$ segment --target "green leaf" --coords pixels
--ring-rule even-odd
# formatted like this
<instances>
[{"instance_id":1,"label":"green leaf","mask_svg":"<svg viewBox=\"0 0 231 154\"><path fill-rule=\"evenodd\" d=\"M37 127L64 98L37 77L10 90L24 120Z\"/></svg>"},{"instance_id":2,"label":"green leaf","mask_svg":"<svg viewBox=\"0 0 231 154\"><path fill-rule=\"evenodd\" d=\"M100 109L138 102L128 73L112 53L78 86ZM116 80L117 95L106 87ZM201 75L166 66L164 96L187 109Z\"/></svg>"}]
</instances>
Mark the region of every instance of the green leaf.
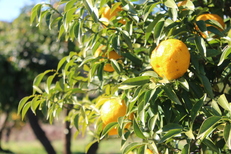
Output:
<instances>
[{"instance_id":1,"label":"green leaf","mask_svg":"<svg viewBox=\"0 0 231 154\"><path fill-rule=\"evenodd\" d=\"M32 24L34 22L35 18L35 17L39 17L40 16L40 12L41 10L42 4L37 4L32 8L30 20L30 24Z\"/></svg>"},{"instance_id":2,"label":"green leaf","mask_svg":"<svg viewBox=\"0 0 231 154\"><path fill-rule=\"evenodd\" d=\"M165 0L164 5L170 8L178 8L174 0Z\"/></svg>"},{"instance_id":3,"label":"green leaf","mask_svg":"<svg viewBox=\"0 0 231 154\"><path fill-rule=\"evenodd\" d=\"M17 112L19 115L21 111L24 106L28 101L30 98L34 97L34 95L30 95L32 96L27 96L21 99L18 106L18 110Z\"/></svg>"},{"instance_id":4,"label":"green leaf","mask_svg":"<svg viewBox=\"0 0 231 154\"><path fill-rule=\"evenodd\" d=\"M207 38L208 36L207 27L205 23L205 21L201 20L197 21L196 20L196 24L201 32L204 32L202 33L206 35Z\"/></svg>"},{"instance_id":5,"label":"green leaf","mask_svg":"<svg viewBox=\"0 0 231 154\"><path fill-rule=\"evenodd\" d=\"M74 124L75 128L79 131L79 114L76 114L74 117Z\"/></svg>"},{"instance_id":6,"label":"green leaf","mask_svg":"<svg viewBox=\"0 0 231 154\"><path fill-rule=\"evenodd\" d=\"M40 104L42 101L41 102L40 98L41 100L40 95L37 95L32 99L31 104L31 109L34 114L37 112L35 112L37 108Z\"/></svg>"},{"instance_id":7,"label":"green leaf","mask_svg":"<svg viewBox=\"0 0 231 154\"><path fill-rule=\"evenodd\" d=\"M217 100L219 105L224 109L230 112L231 114L231 109L230 104L227 100L225 94L223 94L217 99L219 100Z\"/></svg>"},{"instance_id":8,"label":"green leaf","mask_svg":"<svg viewBox=\"0 0 231 154\"><path fill-rule=\"evenodd\" d=\"M134 142L130 143L124 148L122 152L123 154L127 154L131 151L145 145L145 143L143 142Z\"/></svg>"},{"instance_id":9,"label":"green leaf","mask_svg":"<svg viewBox=\"0 0 231 154\"><path fill-rule=\"evenodd\" d=\"M206 132L212 130L209 128L211 128L219 122L221 118L220 116L212 116L208 118L202 123L202 124L199 130L198 137L199 138L201 138Z\"/></svg>"},{"instance_id":10,"label":"green leaf","mask_svg":"<svg viewBox=\"0 0 231 154\"><path fill-rule=\"evenodd\" d=\"M191 118L193 122L194 121L201 108L203 105L204 102L201 98L200 100L196 102L196 103L193 107L190 113L191 114Z\"/></svg>"},{"instance_id":11,"label":"green leaf","mask_svg":"<svg viewBox=\"0 0 231 154\"><path fill-rule=\"evenodd\" d=\"M154 30L154 39L156 39L157 43L158 45L160 40L161 40L160 36L164 28L165 21L163 20L160 21L155 25Z\"/></svg>"},{"instance_id":12,"label":"green leaf","mask_svg":"<svg viewBox=\"0 0 231 154\"><path fill-rule=\"evenodd\" d=\"M133 51L133 49L131 39L127 31L121 31L121 33L122 37L128 46L131 51Z\"/></svg>"},{"instance_id":13,"label":"green leaf","mask_svg":"<svg viewBox=\"0 0 231 154\"><path fill-rule=\"evenodd\" d=\"M170 123L166 125L162 128L163 133L164 132L167 132L173 129L180 129L181 131L182 127L180 124L174 123Z\"/></svg>"},{"instance_id":14,"label":"green leaf","mask_svg":"<svg viewBox=\"0 0 231 154\"><path fill-rule=\"evenodd\" d=\"M143 133L139 127L136 121L137 120L133 120L133 125L134 131L137 137L144 139L146 139L145 135Z\"/></svg>"},{"instance_id":15,"label":"green leaf","mask_svg":"<svg viewBox=\"0 0 231 154\"><path fill-rule=\"evenodd\" d=\"M225 127L224 128L224 132L223 136L227 146L228 146L229 149L231 149L231 124L230 123L226 123Z\"/></svg>"},{"instance_id":16,"label":"green leaf","mask_svg":"<svg viewBox=\"0 0 231 154\"><path fill-rule=\"evenodd\" d=\"M191 144L185 144L182 150L182 154L190 154L190 146L189 145Z\"/></svg>"},{"instance_id":17,"label":"green leaf","mask_svg":"<svg viewBox=\"0 0 231 154\"><path fill-rule=\"evenodd\" d=\"M94 22L98 22L98 18L100 18L98 16L99 12L98 14L98 9L97 8L93 6L93 4L92 0L84 0L83 3L85 7L92 17L94 21Z\"/></svg>"},{"instance_id":18,"label":"green leaf","mask_svg":"<svg viewBox=\"0 0 231 154\"><path fill-rule=\"evenodd\" d=\"M212 26L208 26L207 29L209 31L215 34L220 37L224 37L225 36L224 33L223 33L218 29Z\"/></svg>"},{"instance_id":19,"label":"green leaf","mask_svg":"<svg viewBox=\"0 0 231 154\"><path fill-rule=\"evenodd\" d=\"M214 95L211 84L209 81L209 79L204 75L200 75L199 77L202 83L207 94L212 98L214 98Z\"/></svg>"},{"instance_id":20,"label":"green leaf","mask_svg":"<svg viewBox=\"0 0 231 154\"><path fill-rule=\"evenodd\" d=\"M222 113L216 101L214 100L212 100L211 105L212 107L215 111L217 116L221 116L222 114Z\"/></svg>"},{"instance_id":21,"label":"green leaf","mask_svg":"<svg viewBox=\"0 0 231 154\"><path fill-rule=\"evenodd\" d=\"M22 110L21 116L22 114L22 118L23 120L27 112L31 105L31 102L27 102L24 106Z\"/></svg>"},{"instance_id":22,"label":"green leaf","mask_svg":"<svg viewBox=\"0 0 231 154\"><path fill-rule=\"evenodd\" d=\"M115 71L119 74L120 74L121 70L121 68L117 60L111 59L110 58L111 64L112 66Z\"/></svg>"},{"instance_id":23,"label":"green leaf","mask_svg":"<svg viewBox=\"0 0 231 154\"><path fill-rule=\"evenodd\" d=\"M126 80L121 83L121 85L125 85L136 86L140 86L145 84L149 82L150 82L150 77L148 76L141 76L139 77L131 78Z\"/></svg>"},{"instance_id":24,"label":"green leaf","mask_svg":"<svg viewBox=\"0 0 231 154\"><path fill-rule=\"evenodd\" d=\"M75 2L76 4L77 0L71 0L65 5L64 10L64 12L70 11L68 10L71 9L74 5Z\"/></svg>"},{"instance_id":25,"label":"green leaf","mask_svg":"<svg viewBox=\"0 0 231 154\"><path fill-rule=\"evenodd\" d=\"M218 65L219 67L223 62L224 60L228 58L228 57L231 53L231 46L227 46L229 47L225 48L221 55Z\"/></svg>"},{"instance_id":26,"label":"green leaf","mask_svg":"<svg viewBox=\"0 0 231 154\"><path fill-rule=\"evenodd\" d=\"M167 86L169 85L165 85L161 87L164 89L164 90L167 96L174 102L181 105L181 102L176 94L172 88L173 87Z\"/></svg>"},{"instance_id":27,"label":"green leaf","mask_svg":"<svg viewBox=\"0 0 231 154\"><path fill-rule=\"evenodd\" d=\"M135 55L130 52L125 52L127 53L122 53L122 56L129 59L130 60L136 65L138 66L142 66L142 61L137 57L135 56L137 55Z\"/></svg>"},{"instance_id":28,"label":"green leaf","mask_svg":"<svg viewBox=\"0 0 231 154\"><path fill-rule=\"evenodd\" d=\"M106 136L109 131L119 125L118 124L117 122L112 122L107 125L105 127L102 132L100 139L101 139L105 138L103 137Z\"/></svg>"},{"instance_id":29,"label":"green leaf","mask_svg":"<svg viewBox=\"0 0 231 154\"><path fill-rule=\"evenodd\" d=\"M103 79L103 75L104 63L100 63L98 66L97 71L97 75L100 81L104 80Z\"/></svg>"},{"instance_id":30,"label":"green leaf","mask_svg":"<svg viewBox=\"0 0 231 154\"><path fill-rule=\"evenodd\" d=\"M198 36L197 34L195 37L195 44L197 48L197 49L200 53L202 56L206 57L206 47L205 42L203 38Z\"/></svg>"},{"instance_id":31,"label":"green leaf","mask_svg":"<svg viewBox=\"0 0 231 154\"><path fill-rule=\"evenodd\" d=\"M153 116L149 119L148 124L150 130L154 130L155 126L156 126L156 122L158 118L158 114L157 114Z\"/></svg>"},{"instance_id":32,"label":"green leaf","mask_svg":"<svg viewBox=\"0 0 231 154\"><path fill-rule=\"evenodd\" d=\"M159 143L162 143L170 138L171 138L181 133L183 131L180 129L173 129L169 130L160 140Z\"/></svg>"},{"instance_id":33,"label":"green leaf","mask_svg":"<svg viewBox=\"0 0 231 154\"><path fill-rule=\"evenodd\" d=\"M220 151L218 147L217 149L217 147L213 142L211 139L205 139L201 142L204 144L213 151L219 153Z\"/></svg>"}]
</instances>

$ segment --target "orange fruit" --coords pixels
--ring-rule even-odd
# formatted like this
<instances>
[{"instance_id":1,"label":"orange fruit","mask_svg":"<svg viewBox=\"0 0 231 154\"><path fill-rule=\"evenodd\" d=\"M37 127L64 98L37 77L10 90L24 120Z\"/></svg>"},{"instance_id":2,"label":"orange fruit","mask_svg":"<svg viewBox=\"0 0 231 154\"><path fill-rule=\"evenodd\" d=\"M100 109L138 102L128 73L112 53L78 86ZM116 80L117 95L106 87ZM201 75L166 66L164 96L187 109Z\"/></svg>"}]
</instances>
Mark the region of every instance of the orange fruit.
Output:
<instances>
[{"instance_id":1,"label":"orange fruit","mask_svg":"<svg viewBox=\"0 0 231 154\"><path fill-rule=\"evenodd\" d=\"M103 57L107 57L108 59L112 59L116 60L122 57L114 51L111 51L107 53L102 53L102 49L105 48L105 45L103 45L99 46L99 47L95 52L94 56L97 57L101 55ZM112 64L107 63L106 65L105 63L104 70L104 71L111 72L115 71L114 70L112 66L110 65Z\"/></svg>"},{"instance_id":2,"label":"orange fruit","mask_svg":"<svg viewBox=\"0 0 231 154\"><path fill-rule=\"evenodd\" d=\"M177 39L169 39L161 42L152 52L151 56L150 63L154 70L159 76L164 77L170 80L176 79L184 75L188 68L190 63L190 54L188 49L186 45L181 41Z\"/></svg>"},{"instance_id":3,"label":"orange fruit","mask_svg":"<svg viewBox=\"0 0 231 154\"><path fill-rule=\"evenodd\" d=\"M177 5L178 7L186 5L187 1L188 0L183 0L185 1L180 1Z\"/></svg>"},{"instance_id":4,"label":"orange fruit","mask_svg":"<svg viewBox=\"0 0 231 154\"><path fill-rule=\"evenodd\" d=\"M146 149L145 154L153 154L153 153L150 149ZM128 154L134 154L131 150Z\"/></svg>"},{"instance_id":5,"label":"orange fruit","mask_svg":"<svg viewBox=\"0 0 231 154\"><path fill-rule=\"evenodd\" d=\"M202 21L210 20L211 19L216 21L219 22L222 27L225 28L225 24L223 20L219 15L215 14L206 13L208 14L203 14L198 16L196 19L196 21L204 20ZM206 37L206 36L202 31L201 34L205 39ZM207 28L209 26L213 26L216 27L214 25L206 24ZM215 28L218 28L221 32L222 30L222 29L218 27ZM196 29L198 30L199 29L196 25Z\"/></svg>"},{"instance_id":6,"label":"orange fruit","mask_svg":"<svg viewBox=\"0 0 231 154\"><path fill-rule=\"evenodd\" d=\"M100 116L102 120L103 124L104 127L112 122L117 122L118 118L121 117L125 116L126 114L127 107L124 101L123 102L120 98L114 97L110 98L107 98L104 102L100 110ZM118 128L114 128L110 130L108 134L111 135L116 135L118 134L117 129ZM128 127L130 126L125 126Z\"/></svg>"},{"instance_id":7,"label":"orange fruit","mask_svg":"<svg viewBox=\"0 0 231 154\"><path fill-rule=\"evenodd\" d=\"M112 11L111 12L111 8L108 6L106 6L103 11L101 17L104 18L105 18L109 21L113 20L117 15L118 17L118 12L122 11L123 10L121 6L119 6L115 9ZM119 22L123 24L124 24L127 22L123 19L122 18ZM103 22L107 27L109 23L107 22Z\"/></svg>"},{"instance_id":8,"label":"orange fruit","mask_svg":"<svg viewBox=\"0 0 231 154\"><path fill-rule=\"evenodd\" d=\"M153 153L150 149L146 149L146 150L145 154L153 154Z\"/></svg>"}]
</instances>

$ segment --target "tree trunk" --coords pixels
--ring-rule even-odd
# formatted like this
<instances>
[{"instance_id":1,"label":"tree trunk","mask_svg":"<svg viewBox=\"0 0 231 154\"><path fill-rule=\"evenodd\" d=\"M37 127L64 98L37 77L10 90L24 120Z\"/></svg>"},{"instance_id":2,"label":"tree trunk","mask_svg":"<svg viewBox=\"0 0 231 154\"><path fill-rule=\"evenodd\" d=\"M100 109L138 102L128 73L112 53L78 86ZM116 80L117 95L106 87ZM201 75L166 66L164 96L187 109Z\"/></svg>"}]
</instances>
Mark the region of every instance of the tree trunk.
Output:
<instances>
[{"instance_id":1,"label":"tree trunk","mask_svg":"<svg viewBox=\"0 0 231 154\"><path fill-rule=\"evenodd\" d=\"M64 154L71 154L71 140L72 134L70 126L70 122L69 121L65 121L65 133L64 148ZM69 105L67 110L66 111L66 115L67 117L70 111L70 107L71 109L72 105Z\"/></svg>"},{"instance_id":2,"label":"tree trunk","mask_svg":"<svg viewBox=\"0 0 231 154\"><path fill-rule=\"evenodd\" d=\"M0 151L4 150L2 148L2 138L3 130L5 129L9 115L9 112L6 112L5 120L4 118L0 128Z\"/></svg>"},{"instance_id":3,"label":"tree trunk","mask_svg":"<svg viewBox=\"0 0 231 154\"><path fill-rule=\"evenodd\" d=\"M48 154L56 154L56 153L52 145L51 144L51 143L47 137L45 133L42 129L39 124L38 119L30 109L29 111L28 109L27 116L29 120L30 125L33 131L37 138L41 143L45 149Z\"/></svg>"}]
</instances>

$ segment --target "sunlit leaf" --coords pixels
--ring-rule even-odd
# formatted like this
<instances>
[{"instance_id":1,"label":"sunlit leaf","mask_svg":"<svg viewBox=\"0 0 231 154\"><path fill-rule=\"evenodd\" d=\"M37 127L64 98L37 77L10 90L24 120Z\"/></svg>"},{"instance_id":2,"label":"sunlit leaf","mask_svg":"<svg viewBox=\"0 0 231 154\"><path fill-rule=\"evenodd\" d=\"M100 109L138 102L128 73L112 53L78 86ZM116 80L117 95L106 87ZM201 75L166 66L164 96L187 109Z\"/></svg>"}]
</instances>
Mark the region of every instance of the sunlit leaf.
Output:
<instances>
[{"instance_id":1,"label":"sunlit leaf","mask_svg":"<svg viewBox=\"0 0 231 154\"><path fill-rule=\"evenodd\" d=\"M202 123L202 124L199 130L198 137L198 138L202 137L204 133L206 133L209 129L210 131L210 127L211 128L219 122L221 118L220 116L212 116L208 118Z\"/></svg>"},{"instance_id":2,"label":"sunlit leaf","mask_svg":"<svg viewBox=\"0 0 231 154\"><path fill-rule=\"evenodd\" d=\"M220 66L223 62L226 58L227 60L227 58L231 53L231 46L228 46L228 47L223 50L225 51L223 51L219 61L218 66Z\"/></svg>"}]
</instances>

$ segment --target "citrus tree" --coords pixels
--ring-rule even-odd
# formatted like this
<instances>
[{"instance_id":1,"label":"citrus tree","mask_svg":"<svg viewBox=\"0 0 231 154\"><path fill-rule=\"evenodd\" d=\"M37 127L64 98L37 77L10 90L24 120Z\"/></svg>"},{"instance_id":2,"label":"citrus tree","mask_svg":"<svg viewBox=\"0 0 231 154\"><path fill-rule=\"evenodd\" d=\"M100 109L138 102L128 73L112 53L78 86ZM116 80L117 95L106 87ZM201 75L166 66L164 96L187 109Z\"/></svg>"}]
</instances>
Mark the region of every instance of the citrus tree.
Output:
<instances>
[{"instance_id":1,"label":"citrus tree","mask_svg":"<svg viewBox=\"0 0 231 154\"><path fill-rule=\"evenodd\" d=\"M230 16L229 0L216 1L210 0L189 0L181 2L172 0L133 1L123 0L119 1L109 0L61 0L55 6L48 3L39 3L33 7L31 17L31 24L40 25L41 21L45 20L49 29L58 28L59 34L58 39L72 40L80 49L74 50L60 60L55 70L48 70L35 77L33 84L33 93L29 96L23 98L18 105L18 111L23 118L29 108L33 111L40 110L45 114L51 123L66 108L71 110L65 119L77 128L76 135L80 133L84 134L88 132L96 139L86 147L86 152L90 145L111 136L118 136L121 140L121 153L174 153L205 153L209 151L216 153L229 153L231 148L231 117L230 72L231 67L230 58L231 47Z\"/></svg>"}]
</instances>

